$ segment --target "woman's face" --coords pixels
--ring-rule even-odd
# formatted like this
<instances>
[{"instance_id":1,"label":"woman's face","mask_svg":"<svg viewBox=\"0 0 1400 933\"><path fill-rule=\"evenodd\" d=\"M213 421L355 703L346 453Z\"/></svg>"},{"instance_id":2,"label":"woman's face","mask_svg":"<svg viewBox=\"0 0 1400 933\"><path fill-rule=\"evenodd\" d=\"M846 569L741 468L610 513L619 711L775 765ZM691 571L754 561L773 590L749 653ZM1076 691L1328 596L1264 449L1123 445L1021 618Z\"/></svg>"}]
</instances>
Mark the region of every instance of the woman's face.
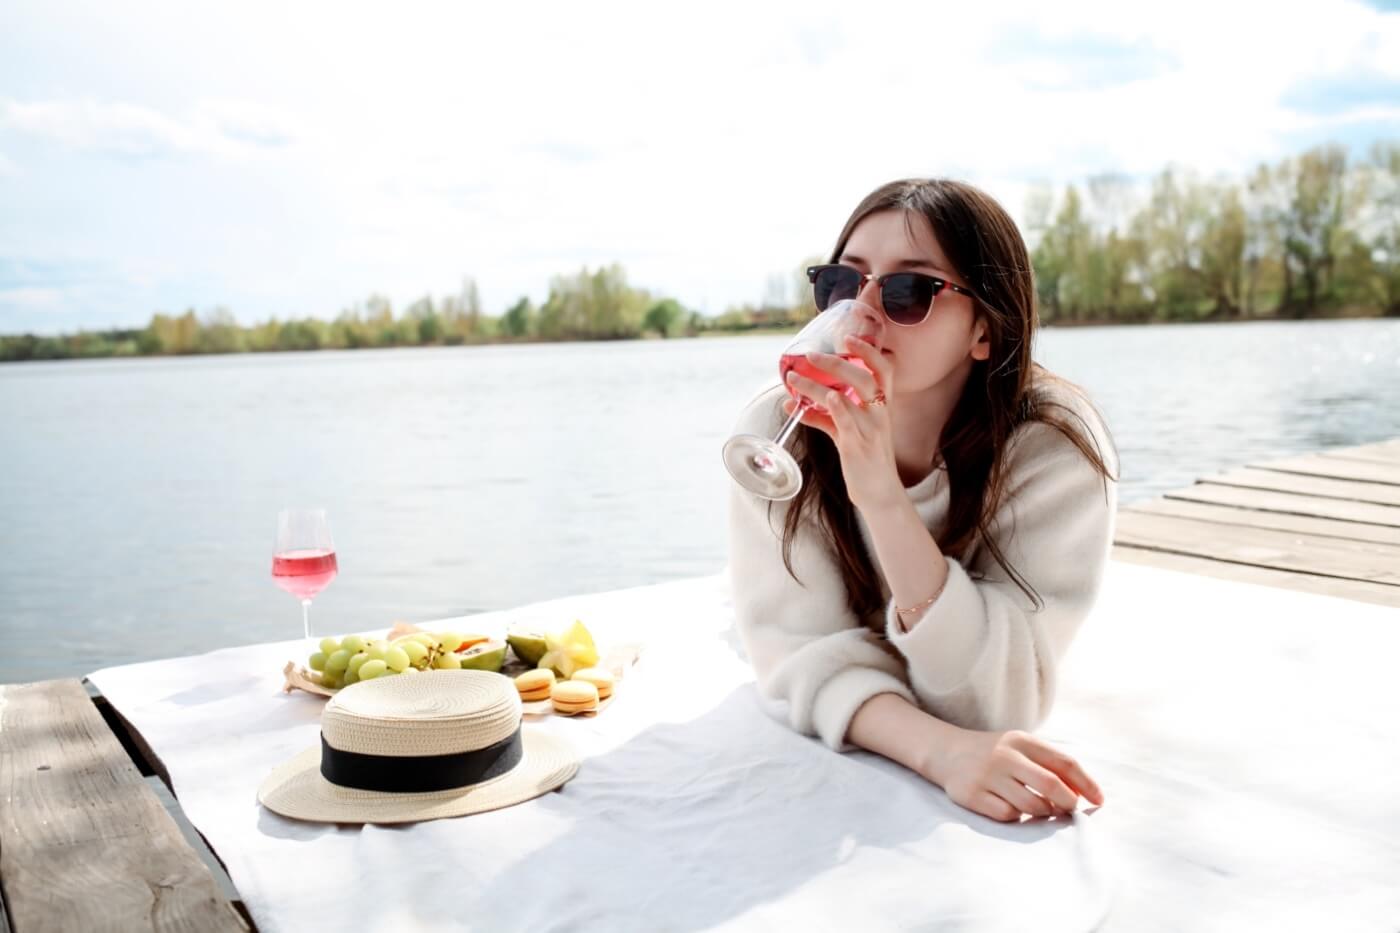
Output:
<instances>
[{"instance_id":1,"label":"woman's face","mask_svg":"<svg viewBox=\"0 0 1400 933\"><path fill-rule=\"evenodd\" d=\"M985 360L989 354L985 322L975 315L973 298L944 288L934 300L930 314L917 326L899 326L886 319L884 353L893 365L894 385L884 389L901 394L914 394L944 384L952 395L959 394L974 360ZM857 224L838 261L875 276L902 271L913 271L933 275L967 288L972 286L951 268L925 216L893 208L868 215ZM859 296L861 300L882 311L876 281L867 280Z\"/></svg>"}]
</instances>

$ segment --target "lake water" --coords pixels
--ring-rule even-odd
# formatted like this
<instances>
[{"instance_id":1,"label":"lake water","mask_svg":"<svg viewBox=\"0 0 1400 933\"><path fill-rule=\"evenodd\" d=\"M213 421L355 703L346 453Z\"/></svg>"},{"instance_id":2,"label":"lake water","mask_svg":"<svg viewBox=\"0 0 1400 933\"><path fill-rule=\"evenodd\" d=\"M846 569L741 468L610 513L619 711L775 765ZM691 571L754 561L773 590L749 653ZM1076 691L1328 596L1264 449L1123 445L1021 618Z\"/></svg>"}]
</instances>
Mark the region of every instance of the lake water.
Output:
<instances>
[{"instance_id":1,"label":"lake water","mask_svg":"<svg viewBox=\"0 0 1400 933\"><path fill-rule=\"evenodd\" d=\"M718 453L744 403L775 372L782 336L714 339L71 362L0 366L0 635L0 683L81 674L99 667L300 635L300 608L268 578L276 511L291 504L327 507L342 573L311 609L313 628L330 631L358 630L523 604L542 599L719 572L725 561L725 475ZM1108 417L1123 459L1122 501L1142 499L1247 461L1400 436L1400 321L1341 321L1046 330L1039 336L1036 359L1088 388Z\"/></svg>"}]
</instances>

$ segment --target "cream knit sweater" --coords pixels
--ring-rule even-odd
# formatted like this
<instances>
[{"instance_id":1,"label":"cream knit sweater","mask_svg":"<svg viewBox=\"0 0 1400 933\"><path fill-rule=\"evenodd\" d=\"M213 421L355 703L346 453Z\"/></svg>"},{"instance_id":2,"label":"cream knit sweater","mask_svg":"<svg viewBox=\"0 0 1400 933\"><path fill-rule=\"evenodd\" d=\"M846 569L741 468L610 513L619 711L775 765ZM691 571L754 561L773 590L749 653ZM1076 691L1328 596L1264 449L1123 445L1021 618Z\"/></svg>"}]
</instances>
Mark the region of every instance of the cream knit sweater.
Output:
<instances>
[{"instance_id":1,"label":"cream knit sweater","mask_svg":"<svg viewBox=\"0 0 1400 933\"><path fill-rule=\"evenodd\" d=\"M1117 484L1102 477L1070 441L1049 425L1029 422L1016 430L1009 445L1008 495L989 527L1004 556L1043 599L1039 611L978 541L965 554L945 556L951 573L941 597L902 633L891 602L881 616L860 619L849 609L837 559L808 512L793 546L792 563L801 584L785 570L780 537L787 503L775 503L770 521L767 502L731 483L729 511L729 567L738 632L771 714L839 751L853 750L845 737L851 719L864 702L879 693L896 693L951 724L978 730L1034 729L1047 717L1055 696L1058 664L1096 598L1111 547L1117 502ZM946 470L940 467L906 491L926 527L936 536L948 518L949 494ZM784 421L782 386L775 386L759 394L742 413L735 431L773 437ZM1075 392L1056 397L1085 420L1112 475L1118 476L1118 459L1102 421L1090 403ZM867 526L860 518L860 530L888 604L890 596Z\"/></svg>"}]
</instances>

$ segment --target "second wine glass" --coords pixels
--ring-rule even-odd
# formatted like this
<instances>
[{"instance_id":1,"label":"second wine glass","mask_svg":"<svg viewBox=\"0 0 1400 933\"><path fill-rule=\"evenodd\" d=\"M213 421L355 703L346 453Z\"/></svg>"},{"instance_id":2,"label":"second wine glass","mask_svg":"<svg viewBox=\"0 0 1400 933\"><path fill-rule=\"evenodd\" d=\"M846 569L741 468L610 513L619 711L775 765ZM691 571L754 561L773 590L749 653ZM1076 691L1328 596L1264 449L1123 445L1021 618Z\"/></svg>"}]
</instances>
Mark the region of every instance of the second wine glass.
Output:
<instances>
[{"instance_id":1,"label":"second wine glass","mask_svg":"<svg viewBox=\"0 0 1400 933\"><path fill-rule=\"evenodd\" d=\"M283 509L278 515L272 570L275 585L297 598L302 604L305 639L310 642L312 635L309 623L309 607L312 600L338 575L338 563L325 511L321 509Z\"/></svg>"},{"instance_id":2,"label":"second wine glass","mask_svg":"<svg viewBox=\"0 0 1400 933\"><path fill-rule=\"evenodd\" d=\"M850 352L846 345L848 336L860 339L879 349L884 345L884 317L872 307L855 299L844 299L818 313L783 349L779 363L780 378L798 405L774 439L744 433L732 436L723 447L723 460L731 476L744 488L765 499L783 501L795 497L803 486L800 466L784 446L804 414L810 410L825 412L825 408L800 396L786 381L788 371L794 371L842 393L859 405L860 400L851 387L840 382L832 375L813 366L806 358L806 354L816 352L837 355L869 370L862 359Z\"/></svg>"}]
</instances>

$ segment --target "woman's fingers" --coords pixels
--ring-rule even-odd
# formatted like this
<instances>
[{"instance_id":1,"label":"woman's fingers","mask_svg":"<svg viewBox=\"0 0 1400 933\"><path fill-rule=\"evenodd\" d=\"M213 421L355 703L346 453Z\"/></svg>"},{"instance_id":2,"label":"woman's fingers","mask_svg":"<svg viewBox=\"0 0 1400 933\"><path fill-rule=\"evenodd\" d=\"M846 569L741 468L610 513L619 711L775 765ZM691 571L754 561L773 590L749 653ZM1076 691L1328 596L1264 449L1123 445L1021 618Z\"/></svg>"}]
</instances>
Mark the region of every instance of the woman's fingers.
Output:
<instances>
[{"instance_id":1,"label":"woman's fingers","mask_svg":"<svg viewBox=\"0 0 1400 933\"><path fill-rule=\"evenodd\" d=\"M1058 776L1030 759L1026 757L1013 773L1012 777L1044 798L1048 800L1061 810L1071 812L1077 808L1078 794Z\"/></svg>"},{"instance_id":2,"label":"woman's fingers","mask_svg":"<svg viewBox=\"0 0 1400 933\"><path fill-rule=\"evenodd\" d=\"M1079 763L1072 757L1055 749L1039 740L1028 736L1029 741L1022 743L1019 750L1028 758L1047 769L1064 782L1072 790L1082 795L1095 805L1103 805L1104 796L1097 783L1090 778Z\"/></svg>"},{"instance_id":3,"label":"woman's fingers","mask_svg":"<svg viewBox=\"0 0 1400 933\"><path fill-rule=\"evenodd\" d=\"M983 791L976 798L970 808L983 815L1002 822L1009 822L1018 821L1022 811L991 791Z\"/></svg>"},{"instance_id":4,"label":"woman's fingers","mask_svg":"<svg viewBox=\"0 0 1400 933\"><path fill-rule=\"evenodd\" d=\"M830 436L835 440L836 429L830 417L814 410L809 407L800 420L802 424L819 429ZM782 403L785 414L790 415L795 411L798 404L795 400L789 398Z\"/></svg>"},{"instance_id":5,"label":"woman's fingers","mask_svg":"<svg viewBox=\"0 0 1400 933\"><path fill-rule=\"evenodd\" d=\"M857 337L847 337L847 350L860 358L872 372L875 384L882 389L887 391L892 384L893 374L891 361L884 356L880 349L869 343Z\"/></svg>"},{"instance_id":6,"label":"woman's fingers","mask_svg":"<svg viewBox=\"0 0 1400 933\"><path fill-rule=\"evenodd\" d=\"M1017 808L1019 812L1035 817L1047 817L1056 814L1056 809L1045 799L1032 792L1019 781L1008 775L1003 775L990 789L1004 800Z\"/></svg>"},{"instance_id":7,"label":"woman's fingers","mask_svg":"<svg viewBox=\"0 0 1400 933\"><path fill-rule=\"evenodd\" d=\"M788 388L802 396L813 404L824 405L824 399L829 388L818 381L802 375L794 370L788 373L786 378Z\"/></svg>"},{"instance_id":8,"label":"woman's fingers","mask_svg":"<svg viewBox=\"0 0 1400 933\"><path fill-rule=\"evenodd\" d=\"M809 353L807 358L811 365L832 375L838 383L852 387L860 398L867 401L873 398L878 389L876 378L870 369L835 355L822 353Z\"/></svg>"}]
</instances>

